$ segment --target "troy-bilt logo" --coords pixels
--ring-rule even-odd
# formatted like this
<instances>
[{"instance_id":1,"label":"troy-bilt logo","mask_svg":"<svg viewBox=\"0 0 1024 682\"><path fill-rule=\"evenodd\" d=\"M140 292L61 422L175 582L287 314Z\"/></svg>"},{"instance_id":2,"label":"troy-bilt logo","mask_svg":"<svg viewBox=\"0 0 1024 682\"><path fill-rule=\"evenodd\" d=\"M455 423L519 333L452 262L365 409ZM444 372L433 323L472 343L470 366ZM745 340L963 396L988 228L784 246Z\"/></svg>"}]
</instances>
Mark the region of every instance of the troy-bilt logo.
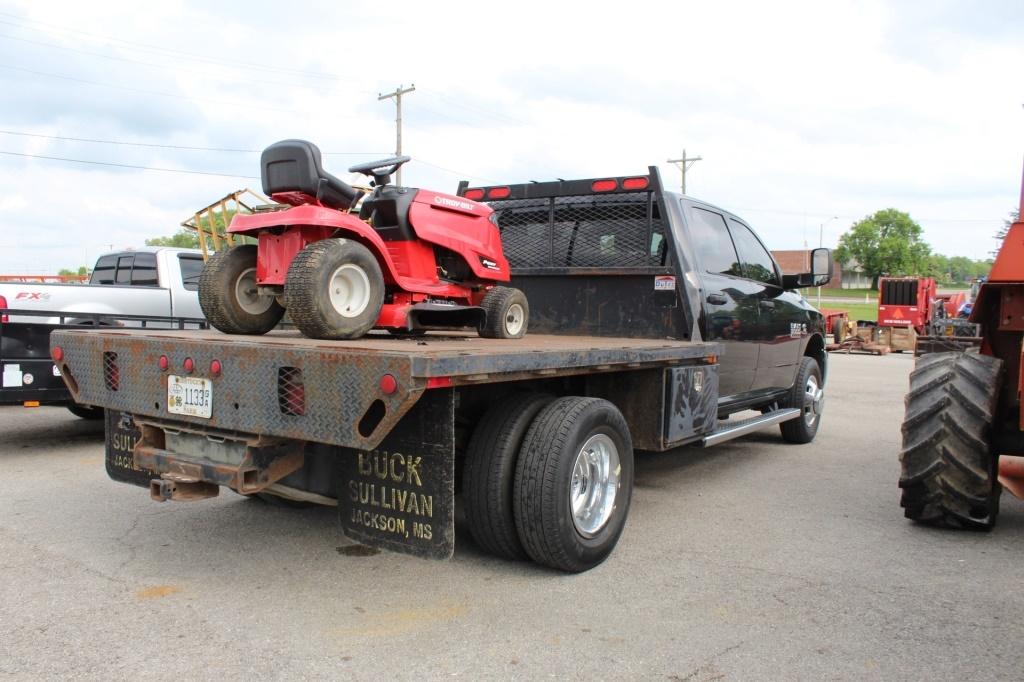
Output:
<instances>
[{"instance_id":1,"label":"troy-bilt logo","mask_svg":"<svg viewBox=\"0 0 1024 682\"><path fill-rule=\"evenodd\" d=\"M434 196L434 203L447 208L452 208L472 212L474 211L474 204L468 202L441 196Z\"/></svg>"},{"instance_id":2,"label":"troy-bilt logo","mask_svg":"<svg viewBox=\"0 0 1024 682\"><path fill-rule=\"evenodd\" d=\"M51 296L49 293L43 292L38 292L24 291L16 294L15 300L28 301L42 301L49 300Z\"/></svg>"}]
</instances>

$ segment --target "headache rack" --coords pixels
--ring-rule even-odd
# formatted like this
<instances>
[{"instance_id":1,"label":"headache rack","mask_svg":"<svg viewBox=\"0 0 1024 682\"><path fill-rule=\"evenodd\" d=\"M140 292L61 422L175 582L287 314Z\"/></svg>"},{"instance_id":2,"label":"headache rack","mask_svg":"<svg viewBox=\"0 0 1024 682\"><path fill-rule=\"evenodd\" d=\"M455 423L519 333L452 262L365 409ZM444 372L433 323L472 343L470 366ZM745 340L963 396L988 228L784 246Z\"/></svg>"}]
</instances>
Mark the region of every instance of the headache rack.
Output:
<instances>
[{"instance_id":1,"label":"headache rack","mask_svg":"<svg viewBox=\"0 0 1024 682\"><path fill-rule=\"evenodd\" d=\"M520 275L537 275L587 271L631 271L637 274L664 270L666 263L668 247L660 176L656 167L651 166L647 175L478 187L472 187L464 180L458 187L459 196L488 203L495 211L505 254L514 273Z\"/></svg>"}]
</instances>

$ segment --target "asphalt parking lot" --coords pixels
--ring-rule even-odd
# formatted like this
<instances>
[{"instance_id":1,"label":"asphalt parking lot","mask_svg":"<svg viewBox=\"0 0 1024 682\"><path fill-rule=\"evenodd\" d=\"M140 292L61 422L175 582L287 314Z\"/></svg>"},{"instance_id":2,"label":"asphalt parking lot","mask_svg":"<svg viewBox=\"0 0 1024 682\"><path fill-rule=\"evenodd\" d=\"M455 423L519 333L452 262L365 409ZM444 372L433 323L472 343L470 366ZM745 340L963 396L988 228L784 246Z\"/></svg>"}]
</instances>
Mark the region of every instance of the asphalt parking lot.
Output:
<instances>
[{"instance_id":1,"label":"asphalt parking lot","mask_svg":"<svg viewBox=\"0 0 1024 682\"><path fill-rule=\"evenodd\" d=\"M337 528L334 509L282 509L229 494L197 503L153 503L145 490L108 481L104 472L102 423L80 421L62 408L0 409L0 675L15 678L137 679L145 675L191 679L333 679L531 678L713 680L784 679L1020 679L1024 668L1024 504L1005 494L998 528L988 534L935 531L903 520L896 487L902 398L912 358L833 355L825 420L814 444L785 445L774 428L709 450L686 449L638 458L637 489L624 536L610 560L591 572L573 576L482 555L461 528L453 560L437 563L393 554L352 551Z\"/></svg>"}]
</instances>

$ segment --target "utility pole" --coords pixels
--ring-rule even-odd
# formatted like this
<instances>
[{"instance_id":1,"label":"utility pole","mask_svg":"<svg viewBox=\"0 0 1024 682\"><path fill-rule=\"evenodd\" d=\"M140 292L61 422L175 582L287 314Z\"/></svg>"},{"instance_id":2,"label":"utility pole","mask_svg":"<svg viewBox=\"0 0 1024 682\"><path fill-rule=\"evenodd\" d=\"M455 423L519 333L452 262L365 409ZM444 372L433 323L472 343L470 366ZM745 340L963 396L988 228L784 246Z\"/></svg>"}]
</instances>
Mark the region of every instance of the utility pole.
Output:
<instances>
[{"instance_id":1,"label":"utility pole","mask_svg":"<svg viewBox=\"0 0 1024 682\"><path fill-rule=\"evenodd\" d=\"M394 98L396 103L396 156L402 156L402 95L415 91L415 85L413 84L408 88L404 88L401 84L393 93L383 94L379 94L378 101ZM395 184L401 186L401 167L396 173Z\"/></svg>"},{"instance_id":2,"label":"utility pole","mask_svg":"<svg viewBox=\"0 0 1024 682\"><path fill-rule=\"evenodd\" d=\"M695 162L702 160L700 156L688 158L684 148L681 159L669 159L668 162L678 166L680 168L682 176L681 189L683 194L686 194L686 174Z\"/></svg>"}]
</instances>

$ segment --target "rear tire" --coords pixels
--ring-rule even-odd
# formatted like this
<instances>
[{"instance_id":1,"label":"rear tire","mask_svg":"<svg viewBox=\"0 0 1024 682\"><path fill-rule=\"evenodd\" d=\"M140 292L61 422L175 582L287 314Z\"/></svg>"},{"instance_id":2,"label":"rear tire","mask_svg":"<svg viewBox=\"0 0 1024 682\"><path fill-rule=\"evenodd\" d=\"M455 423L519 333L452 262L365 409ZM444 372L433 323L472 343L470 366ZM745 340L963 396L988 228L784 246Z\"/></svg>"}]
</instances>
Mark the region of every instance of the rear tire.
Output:
<instances>
[{"instance_id":1,"label":"rear tire","mask_svg":"<svg viewBox=\"0 0 1024 682\"><path fill-rule=\"evenodd\" d=\"M910 376L910 390L907 395L905 418L902 426L903 442L900 455L901 471L899 486L902 490L901 503L906 517L922 523L944 527L989 530L996 524L1001 489L997 476L998 456L991 451L988 438L995 415L1002 378L1002 360L972 352L932 353L919 357Z\"/></svg>"},{"instance_id":2,"label":"rear tire","mask_svg":"<svg viewBox=\"0 0 1024 682\"><path fill-rule=\"evenodd\" d=\"M527 330L529 314L529 307L525 294L521 291L512 287L495 286L487 292L481 304L485 312L485 319L478 329L480 336L487 338L516 339L524 336Z\"/></svg>"},{"instance_id":3,"label":"rear tire","mask_svg":"<svg viewBox=\"0 0 1024 682\"><path fill-rule=\"evenodd\" d=\"M819 427L825 403L821 372L817 361L813 358L804 356L789 396L781 407L802 409L801 416L780 424L781 435L785 441L796 444L805 444L813 441Z\"/></svg>"},{"instance_id":4,"label":"rear tire","mask_svg":"<svg viewBox=\"0 0 1024 682\"><path fill-rule=\"evenodd\" d=\"M264 334L274 328L283 316L284 310L272 296L258 295L256 277L257 245L238 245L211 255L200 275L198 293L200 306L205 316L212 326L226 334Z\"/></svg>"},{"instance_id":5,"label":"rear tire","mask_svg":"<svg viewBox=\"0 0 1024 682\"><path fill-rule=\"evenodd\" d=\"M540 411L527 432L517 463L513 502L518 535L527 554L538 563L569 572L582 572L597 566L607 558L615 547L625 525L632 492L634 473L632 444L625 419L612 403L599 398L567 397L555 400Z\"/></svg>"},{"instance_id":6,"label":"rear tire","mask_svg":"<svg viewBox=\"0 0 1024 682\"><path fill-rule=\"evenodd\" d=\"M290 265L286 280L285 301L292 323L307 337L321 339L349 339L361 337L374 327L379 317L383 302L385 290L382 271L372 252L357 241L340 238L331 238L312 243L297 254Z\"/></svg>"},{"instance_id":7,"label":"rear tire","mask_svg":"<svg viewBox=\"0 0 1024 682\"><path fill-rule=\"evenodd\" d=\"M513 492L517 461L524 437L534 418L541 409L554 399L550 395L534 393L520 393L506 398L487 411L474 430L468 446L463 474L464 505L469 529L478 546L492 555L511 560L525 560L529 558L518 537L513 507Z\"/></svg>"},{"instance_id":8,"label":"rear tire","mask_svg":"<svg viewBox=\"0 0 1024 682\"><path fill-rule=\"evenodd\" d=\"M97 420L102 419L106 416L103 408L87 406L76 404L70 404L66 406L72 414L82 419L89 420Z\"/></svg>"},{"instance_id":9,"label":"rear tire","mask_svg":"<svg viewBox=\"0 0 1024 682\"><path fill-rule=\"evenodd\" d=\"M834 343L840 344L846 339L846 327L844 319L837 319L832 326L832 332Z\"/></svg>"}]
</instances>

